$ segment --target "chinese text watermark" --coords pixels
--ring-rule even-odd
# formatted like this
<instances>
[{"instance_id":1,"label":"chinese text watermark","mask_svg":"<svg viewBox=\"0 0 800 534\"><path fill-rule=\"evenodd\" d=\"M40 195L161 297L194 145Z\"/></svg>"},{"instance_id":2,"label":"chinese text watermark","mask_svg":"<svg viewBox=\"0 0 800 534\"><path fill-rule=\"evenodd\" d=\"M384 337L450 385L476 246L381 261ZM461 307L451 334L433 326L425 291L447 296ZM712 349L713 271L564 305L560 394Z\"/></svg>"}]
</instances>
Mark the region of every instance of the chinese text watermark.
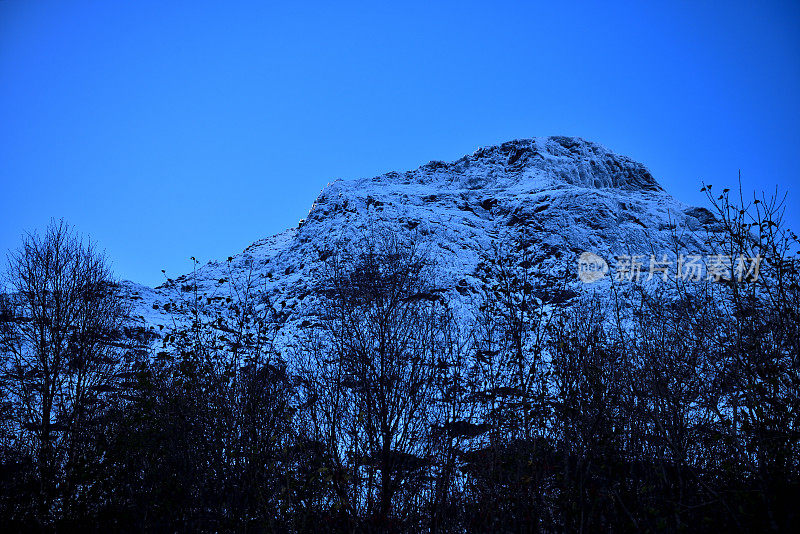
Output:
<instances>
[{"instance_id":1,"label":"chinese text watermark","mask_svg":"<svg viewBox=\"0 0 800 534\"><path fill-rule=\"evenodd\" d=\"M665 281L673 277L680 280L698 282L703 280L714 281L757 281L762 258L759 254L754 257L713 254L682 254L671 258L666 254L659 256L653 255L619 255L613 258L611 265L601 256L587 251L579 255L577 262L579 279L585 283L591 283L602 279L610 273L614 280L635 282L657 278Z\"/></svg>"}]
</instances>

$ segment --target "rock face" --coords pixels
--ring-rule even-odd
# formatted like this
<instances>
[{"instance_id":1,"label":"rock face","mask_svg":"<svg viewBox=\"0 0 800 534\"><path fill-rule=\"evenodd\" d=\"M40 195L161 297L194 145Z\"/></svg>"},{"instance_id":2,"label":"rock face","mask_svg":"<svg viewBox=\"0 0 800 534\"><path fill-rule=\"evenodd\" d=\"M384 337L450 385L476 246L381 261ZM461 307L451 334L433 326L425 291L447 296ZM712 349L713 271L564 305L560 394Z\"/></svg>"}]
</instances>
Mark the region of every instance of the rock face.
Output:
<instances>
[{"instance_id":1,"label":"rock face","mask_svg":"<svg viewBox=\"0 0 800 534\"><path fill-rule=\"evenodd\" d=\"M222 280L254 276L271 304L280 312L283 338L287 343L308 322L308 309L315 298L314 279L329 256L347 242L356 240L375 225L415 233L436 265L436 280L454 304L466 313L479 299L487 281L483 267L493 254L493 245L502 240L512 240L529 249L542 273L564 265L575 266L578 255L587 250L606 258L621 255L659 253L672 249L673 235L678 236L684 249L698 251L703 246L692 233L713 227L714 219L707 210L684 205L667 194L643 165L581 138L549 137L513 141L479 150L454 162L432 161L412 171L389 173L369 179L338 180L327 185L313 204L306 219L296 227L254 243L228 261L211 262L188 274L154 289L128 282L123 285L136 305L136 314L152 329L173 323L176 293L192 291L195 277L199 293L209 302L223 298ZM585 286L573 276L573 292L605 290L608 280Z\"/></svg>"}]
</instances>

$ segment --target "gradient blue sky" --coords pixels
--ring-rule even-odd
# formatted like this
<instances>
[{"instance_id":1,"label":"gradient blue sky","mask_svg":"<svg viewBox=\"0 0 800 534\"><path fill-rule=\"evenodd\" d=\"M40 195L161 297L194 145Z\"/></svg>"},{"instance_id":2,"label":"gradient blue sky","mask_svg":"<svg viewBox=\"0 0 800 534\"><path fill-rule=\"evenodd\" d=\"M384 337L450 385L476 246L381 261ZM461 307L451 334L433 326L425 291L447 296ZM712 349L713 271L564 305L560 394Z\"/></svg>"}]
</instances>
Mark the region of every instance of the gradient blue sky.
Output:
<instances>
[{"instance_id":1,"label":"gradient blue sky","mask_svg":"<svg viewBox=\"0 0 800 534\"><path fill-rule=\"evenodd\" d=\"M23 230L43 227L51 216L62 216L104 246L119 276L150 284L160 283L162 267L173 275L189 271L192 254L203 261L228 257L256 240L297 224L327 181L413 168L432 159L452 160L481 146L518 138L558 134L583 136L645 163L668 190L683 201L702 205L701 179L720 186L734 184L741 168L745 189L785 189L796 203L800 166L800 2L701 2L392 3L151 2L0 0L0 251L17 245ZM792 224L799 220L797 208L790 206Z\"/></svg>"}]
</instances>

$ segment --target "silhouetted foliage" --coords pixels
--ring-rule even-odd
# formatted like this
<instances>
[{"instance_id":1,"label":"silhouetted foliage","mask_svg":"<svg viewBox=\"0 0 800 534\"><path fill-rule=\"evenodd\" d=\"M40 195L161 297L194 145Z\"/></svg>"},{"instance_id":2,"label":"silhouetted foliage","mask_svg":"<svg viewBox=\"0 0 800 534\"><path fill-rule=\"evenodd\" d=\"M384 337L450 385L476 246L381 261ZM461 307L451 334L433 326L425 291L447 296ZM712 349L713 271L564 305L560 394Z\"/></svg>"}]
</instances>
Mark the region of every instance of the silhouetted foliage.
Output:
<instances>
[{"instance_id":1,"label":"silhouetted foliage","mask_svg":"<svg viewBox=\"0 0 800 534\"><path fill-rule=\"evenodd\" d=\"M0 378L3 424L3 498L6 516L13 524L33 528L47 528L72 521L86 512L104 455L102 446L104 417L118 390L118 374L125 366L126 348L122 333L127 315L126 302L120 297L106 261L91 242L84 242L64 221L52 221L42 236L35 233L25 235L20 249L9 254L5 285L8 291L0 304L0 352L3 358Z\"/></svg>"},{"instance_id":2,"label":"silhouetted foliage","mask_svg":"<svg viewBox=\"0 0 800 534\"><path fill-rule=\"evenodd\" d=\"M324 256L326 268L315 278L314 307L302 325L303 338L282 355L274 347L282 317L254 269L228 272L207 296L196 274L171 282L175 298L161 306L174 320L150 335L131 320L103 259L59 222L43 236L30 235L10 258L6 294L0 295L0 514L10 530L97 530L195 532L736 532L797 530L800 493L800 281L797 237L782 226L780 200L763 198L748 204L725 193L709 197L716 213L705 242L709 252L729 258L761 256L759 276L729 276L689 283L677 277L657 286L613 284L611 293L581 297L569 290L563 274L542 269L537 259L548 253L522 234L496 243L482 272L486 281L473 318L451 308L418 239L410 235L377 230Z\"/></svg>"}]
</instances>

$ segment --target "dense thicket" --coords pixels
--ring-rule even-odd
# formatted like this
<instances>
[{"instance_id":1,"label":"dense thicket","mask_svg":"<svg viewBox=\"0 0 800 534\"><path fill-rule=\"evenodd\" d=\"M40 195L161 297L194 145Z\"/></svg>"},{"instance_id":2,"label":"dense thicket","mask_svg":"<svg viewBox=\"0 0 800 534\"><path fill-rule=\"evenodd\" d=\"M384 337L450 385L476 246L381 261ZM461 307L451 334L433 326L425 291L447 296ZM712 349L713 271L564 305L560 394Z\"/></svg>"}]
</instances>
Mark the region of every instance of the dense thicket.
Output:
<instances>
[{"instance_id":1,"label":"dense thicket","mask_svg":"<svg viewBox=\"0 0 800 534\"><path fill-rule=\"evenodd\" d=\"M0 515L16 530L228 531L267 532L568 532L795 531L800 517L795 505L800 497L800 284L794 235L782 229L778 203L733 204L727 193L712 199L718 219L706 242L710 252L730 257L763 256L760 276L686 282L676 278L655 288L616 284L610 295L579 298L564 306L566 277L538 271L536 245L520 236L498 243L483 271L490 283L474 318L457 317L431 274L434 258L420 252L413 237L376 232L332 255L317 281L317 303L298 343L281 355L272 344L281 318L254 273L230 274L212 298L191 286L171 303L177 317L154 342L126 326L125 309L101 257L61 225L52 226L43 239L33 234L9 260L10 290L0 302L3 365L0 386Z\"/></svg>"}]
</instances>

